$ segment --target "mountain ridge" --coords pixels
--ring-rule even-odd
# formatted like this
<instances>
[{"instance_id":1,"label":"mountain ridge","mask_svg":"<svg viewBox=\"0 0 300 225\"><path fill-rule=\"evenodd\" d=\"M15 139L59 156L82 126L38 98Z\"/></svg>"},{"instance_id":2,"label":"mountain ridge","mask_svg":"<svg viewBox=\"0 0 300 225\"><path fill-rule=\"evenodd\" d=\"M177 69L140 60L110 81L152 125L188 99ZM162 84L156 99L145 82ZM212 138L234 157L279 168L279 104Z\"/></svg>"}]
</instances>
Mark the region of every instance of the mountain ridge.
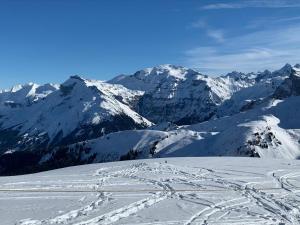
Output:
<instances>
[{"instance_id":1,"label":"mountain ridge","mask_svg":"<svg viewBox=\"0 0 300 225\"><path fill-rule=\"evenodd\" d=\"M224 76L210 77L188 68L166 64L156 67L140 70L131 75L123 75L106 82L86 79L78 75L72 76L60 85L38 85L33 83L16 86L9 90L0 91L0 174L11 174L31 172L85 163L154 157L193 156L242 156L280 158L299 158L300 138L298 120L287 117L290 113L283 108L295 105L290 111L296 114L300 90L299 65L292 66L287 64L278 70L253 73L232 72Z\"/></svg>"}]
</instances>

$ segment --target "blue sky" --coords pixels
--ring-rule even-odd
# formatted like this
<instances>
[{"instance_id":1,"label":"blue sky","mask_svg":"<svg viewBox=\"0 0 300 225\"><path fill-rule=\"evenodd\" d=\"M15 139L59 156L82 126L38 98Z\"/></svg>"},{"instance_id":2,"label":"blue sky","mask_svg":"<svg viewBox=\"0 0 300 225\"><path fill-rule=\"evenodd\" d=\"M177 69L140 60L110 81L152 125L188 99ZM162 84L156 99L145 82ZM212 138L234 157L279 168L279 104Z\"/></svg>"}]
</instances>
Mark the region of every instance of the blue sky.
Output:
<instances>
[{"instance_id":1,"label":"blue sky","mask_svg":"<svg viewBox=\"0 0 300 225\"><path fill-rule=\"evenodd\" d=\"M201 0L125 0L47 0L0 0L0 88L7 88L17 83L25 83L31 81L38 83L52 82L57 83L66 80L70 75L77 74L90 78L105 80L121 73L132 73L139 69L167 63L196 68L202 72L213 75L219 75L233 70L246 71L255 71L265 69L277 69L287 62L292 64L300 62L300 0L245 0L241 1L227 0L223 1Z\"/></svg>"}]
</instances>

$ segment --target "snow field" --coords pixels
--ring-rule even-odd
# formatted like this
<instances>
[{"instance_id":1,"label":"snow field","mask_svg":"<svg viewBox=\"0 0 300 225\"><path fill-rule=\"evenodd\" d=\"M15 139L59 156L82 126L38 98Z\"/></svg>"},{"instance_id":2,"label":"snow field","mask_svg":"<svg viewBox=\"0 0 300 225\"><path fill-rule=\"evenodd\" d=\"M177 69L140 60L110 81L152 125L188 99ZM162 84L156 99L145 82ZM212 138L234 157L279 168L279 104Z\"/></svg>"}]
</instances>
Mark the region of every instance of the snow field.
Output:
<instances>
[{"instance_id":1,"label":"snow field","mask_svg":"<svg viewBox=\"0 0 300 225\"><path fill-rule=\"evenodd\" d=\"M291 160L274 160L224 157L214 158L177 158L142 160L100 164L73 167L30 175L0 178L0 218L3 224L33 225L46 224L75 224L79 225L104 224L187 224L299 224L300 220L300 162ZM8 192L4 189L22 189L23 191ZM70 192L78 190L83 192Z\"/></svg>"}]
</instances>

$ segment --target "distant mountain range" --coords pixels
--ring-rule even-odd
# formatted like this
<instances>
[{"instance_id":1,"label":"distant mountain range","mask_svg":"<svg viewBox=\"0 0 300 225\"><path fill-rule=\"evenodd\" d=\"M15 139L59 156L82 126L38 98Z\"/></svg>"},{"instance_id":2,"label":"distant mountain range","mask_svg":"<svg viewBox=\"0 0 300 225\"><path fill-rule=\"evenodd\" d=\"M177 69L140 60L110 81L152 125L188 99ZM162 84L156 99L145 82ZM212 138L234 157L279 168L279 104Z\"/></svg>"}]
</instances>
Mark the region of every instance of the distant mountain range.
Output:
<instances>
[{"instance_id":1,"label":"distant mountain range","mask_svg":"<svg viewBox=\"0 0 300 225\"><path fill-rule=\"evenodd\" d=\"M300 120L297 115L300 110L300 64L293 66L287 64L282 68L273 72L267 71L249 74L234 72L218 77L211 77L190 69L178 66L166 65L141 70L131 75L121 75L107 82L85 79L74 75L60 85L47 84L42 86L32 83L16 86L9 90L0 91L0 174L19 174L87 163L155 157L192 156L244 156L295 159L300 158Z\"/></svg>"}]
</instances>

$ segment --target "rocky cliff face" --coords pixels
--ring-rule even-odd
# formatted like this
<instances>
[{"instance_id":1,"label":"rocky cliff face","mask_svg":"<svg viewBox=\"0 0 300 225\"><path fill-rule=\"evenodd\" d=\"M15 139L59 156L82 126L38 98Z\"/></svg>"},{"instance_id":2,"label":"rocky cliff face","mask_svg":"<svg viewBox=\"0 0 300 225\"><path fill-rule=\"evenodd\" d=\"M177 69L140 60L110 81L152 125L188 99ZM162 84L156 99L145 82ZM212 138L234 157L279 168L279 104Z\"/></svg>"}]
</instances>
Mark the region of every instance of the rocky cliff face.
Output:
<instances>
[{"instance_id":1,"label":"rocky cliff face","mask_svg":"<svg viewBox=\"0 0 300 225\"><path fill-rule=\"evenodd\" d=\"M286 98L293 95L295 96L299 96L300 94L300 68L295 67L295 68L292 69L289 78L286 79L276 90L274 94L274 97L280 99Z\"/></svg>"},{"instance_id":2,"label":"rocky cliff face","mask_svg":"<svg viewBox=\"0 0 300 225\"><path fill-rule=\"evenodd\" d=\"M288 64L279 70L272 72L267 71L256 73L252 73L246 74L238 72L233 72L221 77L212 77L206 76L196 71L182 67L178 67L170 65L165 65L139 71L132 75L126 76L122 75L108 82L121 84L128 88L142 90L144 93L136 104L134 108L137 112L154 123L171 122L181 125L206 121L213 117L221 117L225 115L231 115L249 108L249 102L253 100L255 102L272 94L281 82L290 74L292 66Z\"/></svg>"}]
</instances>

